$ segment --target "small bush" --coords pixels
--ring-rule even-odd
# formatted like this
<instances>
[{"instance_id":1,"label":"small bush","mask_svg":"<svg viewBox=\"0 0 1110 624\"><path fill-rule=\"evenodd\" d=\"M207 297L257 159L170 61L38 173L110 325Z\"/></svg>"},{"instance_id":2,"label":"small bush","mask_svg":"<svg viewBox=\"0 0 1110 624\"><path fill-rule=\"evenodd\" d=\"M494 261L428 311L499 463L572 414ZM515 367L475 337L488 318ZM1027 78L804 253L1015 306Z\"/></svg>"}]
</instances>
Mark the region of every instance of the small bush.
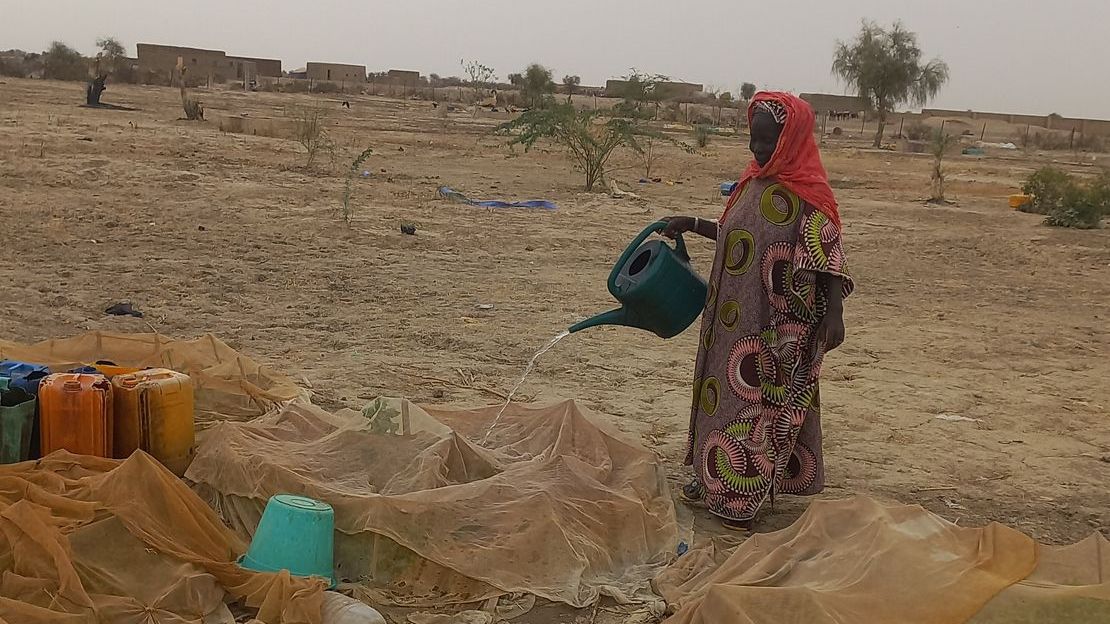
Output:
<instances>
[{"instance_id":1,"label":"small bush","mask_svg":"<svg viewBox=\"0 0 1110 624\"><path fill-rule=\"evenodd\" d=\"M708 124L698 124L694 125L693 132L694 143L700 148L704 148L708 146L711 137L714 133L712 129Z\"/></svg>"},{"instance_id":2,"label":"small bush","mask_svg":"<svg viewBox=\"0 0 1110 624\"><path fill-rule=\"evenodd\" d=\"M321 103L313 106L294 106L286 110L286 116L292 118L294 125L294 139L305 148L305 168L311 168L318 154L322 151L330 151L334 150L334 145L327 131L328 119L327 111Z\"/></svg>"},{"instance_id":3,"label":"small bush","mask_svg":"<svg viewBox=\"0 0 1110 624\"><path fill-rule=\"evenodd\" d=\"M1046 215L1060 204L1065 194L1076 184L1072 176L1066 172L1052 167L1044 167L1031 174L1022 187L1023 193L1033 196L1033 201L1022 206L1021 211L1030 213Z\"/></svg>"},{"instance_id":4,"label":"small bush","mask_svg":"<svg viewBox=\"0 0 1110 624\"><path fill-rule=\"evenodd\" d=\"M1105 215L1110 213L1110 171L1104 171L1090 183L1081 183L1068 173L1046 166L1030 176L1022 188L1025 193L1033 195L1034 201L1023 211L1046 215L1045 224L1052 226L1086 229L1097 228Z\"/></svg>"},{"instance_id":5,"label":"small bush","mask_svg":"<svg viewBox=\"0 0 1110 624\"><path fill-rule=\"evenodd\" d=\"M352 181L359 174L359 170L364 162L372 153L372 148L368 147L355 158L348 170L344 186L341 209L340 210L341 216L346 225L350 226L353 219L353 213L350 202Z\"/></svg>"},{"instance_id":6,"label":"small bush","mask_svg":"<svg viewBox=\"0 0 1110 624\"><path fill-rule=\"evenodd\" d=\"M1088 186L1088 197L1093 203L1101 208L1103 215L1110 215L1110 169L1104 169Z\"/></svg>"},{"instance_id":7,"label":"small bush","mask_svg":"<svg viewBox=\"0 0 1110 624\"><path fill-rule=\"evenodd\" d=\"M907 125L904 130L905 138L916 141L928 139L933 135L928 125L920 121L916 121Z\"/></svg>"},{"instance_id":8,"label":"small bush","mask_svg":"<svg viewBox=\"0 0 1110 624\"><path fill-rule=\"evenodd\" d=\"M1078 185L1074 185L1065 192L1059 205L1050 211L1044 220L1046 224L1052 226L1085 229L1098 228L1105 213L1105 207L1097 203L1088 189Z\"/></svg>"}]
</instances>

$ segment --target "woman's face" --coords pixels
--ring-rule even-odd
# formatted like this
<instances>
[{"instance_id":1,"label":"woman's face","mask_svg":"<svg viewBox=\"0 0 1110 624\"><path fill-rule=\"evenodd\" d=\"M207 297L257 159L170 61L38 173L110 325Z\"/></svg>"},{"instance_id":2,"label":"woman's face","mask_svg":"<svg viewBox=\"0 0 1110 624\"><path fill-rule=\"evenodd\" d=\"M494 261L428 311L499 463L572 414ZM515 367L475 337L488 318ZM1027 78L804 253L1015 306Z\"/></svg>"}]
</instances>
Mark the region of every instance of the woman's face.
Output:
<instances>
[{"instance_id":1,"label":"woman's face","mask_svg":"<svg viewBox=\"0 0 1110 624\"><path fill-rule=\"evenodd\" d=\"M766 165L774 154L783 126L777 123L769 112L762 110L758 110L753 114L751 128L750 149L756 161L761 167Z\"/></svg>"}]
</instances>

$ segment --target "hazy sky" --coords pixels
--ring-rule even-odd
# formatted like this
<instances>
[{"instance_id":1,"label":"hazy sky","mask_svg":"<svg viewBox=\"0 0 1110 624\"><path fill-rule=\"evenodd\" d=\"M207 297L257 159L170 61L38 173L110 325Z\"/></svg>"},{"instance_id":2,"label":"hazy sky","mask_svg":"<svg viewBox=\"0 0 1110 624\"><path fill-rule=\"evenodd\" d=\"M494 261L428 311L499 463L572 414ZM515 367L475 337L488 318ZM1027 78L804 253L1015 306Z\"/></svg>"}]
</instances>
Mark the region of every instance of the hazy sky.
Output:
<instances>
[{"instance_id":1,"label":"hazy sky","mask_svg":"<svg viewBox=\"0 0 1110 624\"><path fill-rule=\"evenodd\" d=\"M116 35L133 55L137 41L222 49L230 54L281 58L285 69L301 67L309 60L365 64L371 70L404 68L449 75L460 74L459 58L475 58L495 68L500 79L535 60L555 69L557 79L567 72L581 75L583 84L598 85L632 67L734 91L741 80L790 91L844 92L828 71L835 40L852 38L863 17L887 23L899 18L916 33L927 57L938 56L949 63L952 80L933 104L939 107L1110 118L1110 3L1105 0L834 0L787 2L743 0L670 1L646 0L409 0L317 1L203 0L0 0L0 47L40 51L56 38L91 54L96 36Z\"/></svg>"}]
</instances>

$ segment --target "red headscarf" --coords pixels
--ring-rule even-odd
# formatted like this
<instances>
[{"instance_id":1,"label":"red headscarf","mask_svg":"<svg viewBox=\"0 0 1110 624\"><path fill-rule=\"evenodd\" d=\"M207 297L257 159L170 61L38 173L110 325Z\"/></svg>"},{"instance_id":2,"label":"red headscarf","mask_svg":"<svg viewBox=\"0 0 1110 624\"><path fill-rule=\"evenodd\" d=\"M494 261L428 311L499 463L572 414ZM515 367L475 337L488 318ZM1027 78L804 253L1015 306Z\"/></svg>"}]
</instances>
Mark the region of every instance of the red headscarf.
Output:
<instances>
[{"instance_id":1,"label":"red headscarf","mask_svg":"<svg viewBox=\"0 0 1110 624\"><path fill-rule=\"evenodd\" d=\"M753 178L774 177L780 183L828 217L837 227L841 227L837 203L828 181L827 173L822 164L814 135L815 115L809 104L798 97L785 92L760 92L755 95L747 111L749 126L757 103L761 101L775 101L782 105L787 115L781 135L773 155L766 165L762 167L753 159L746 168L728 200L722 220L739 198L742 191Z\"/></svg>"}]
</instances>

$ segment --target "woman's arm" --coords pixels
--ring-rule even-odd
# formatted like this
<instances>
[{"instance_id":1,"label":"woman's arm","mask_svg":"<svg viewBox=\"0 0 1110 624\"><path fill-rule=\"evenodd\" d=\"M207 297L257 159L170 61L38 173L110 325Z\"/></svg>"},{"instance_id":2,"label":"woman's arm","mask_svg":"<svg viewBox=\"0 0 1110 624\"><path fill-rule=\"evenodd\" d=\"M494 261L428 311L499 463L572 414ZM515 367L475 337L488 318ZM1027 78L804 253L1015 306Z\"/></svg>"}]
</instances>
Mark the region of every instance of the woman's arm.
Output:
<instances>
[{"instance_id":1,"label":"woman's arm","mask_svg":"<svg viewBox=\"0 0 1110 624\"><path fill-rule=\"evenodd\" d=\"M826 352L841 346L845 338L845 329L843 319L843 278L839 275L821 272L818 276L819 288L826 293L828 305L824 316L821 320L817 332L818 339L824 342Z\"/></svg>"},{"instance_id":2,"label":"woman's arm","mask_svg":"<svg viewBox=\"0 0 1110 624\"><path fill-rule=\"evenodd\" d=\"M667 227L661 234L667 237L672 238L679 234L687 232L693 232L699 235L712 240L716 240L718 232L718 224L716 221L694 217L684 216L675 216L662 219L668 223Z\"/></svg>"}]
</instances>

